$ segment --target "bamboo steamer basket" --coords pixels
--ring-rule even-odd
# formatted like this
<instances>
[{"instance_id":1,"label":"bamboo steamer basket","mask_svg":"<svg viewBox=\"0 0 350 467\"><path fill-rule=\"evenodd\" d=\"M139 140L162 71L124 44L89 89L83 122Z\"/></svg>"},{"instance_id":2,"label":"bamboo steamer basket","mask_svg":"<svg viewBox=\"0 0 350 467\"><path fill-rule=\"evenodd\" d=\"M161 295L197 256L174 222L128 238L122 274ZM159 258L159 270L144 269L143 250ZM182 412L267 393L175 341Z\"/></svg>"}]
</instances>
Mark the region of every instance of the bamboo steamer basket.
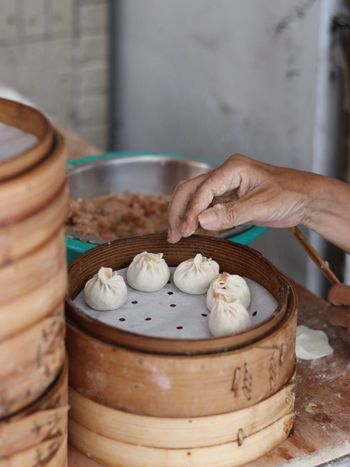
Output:
<instances>
[{"instance_id":1,"label":"bamboo steamer basket","mask_svg":"<svg viewBox=\"0 0 350 467\"><path fill-rule=\"evenodd\" d=\"M66 453L67 421L68 408L67 385L67 364L65 364L52 384L41 398L15 415L0 421L0 466L24 466L51 465L56 467L65 465Z\"/></svg>"},{"instance_id":2,"label":"bamboo steamer basket","mask_svg":"<svg viewBox=\"0 0 350 467\"><path fill-rule=\"evenodd\" d=\"M3 181L0 185L0 228L14 222L18 222L34 214L46 205L57 196L66 179L66 148L62 136L55 130L52 149L46 157L39 163L30 169L14 178Z\"/></svg>"},{"instance_id":3,"label":"bamboo steamer basket","mask_svg":"<svg viewBox=\"0 0 350 467\"><path fill-rule=\"evenodd\" d=\"M15 223L11 223L0 226L0 267L16 260L29 252L34 250L47 241L64 223L66 218L68 206L68 187L64 181L63 184L53 198L49 200L40 210L29 216Z\"/></svg>"},{"instance_id":4,"label":"bamboo steamer basket","mask_svg":"<svg viewBox=\"0 0 350 467\"><path fill-rule=\"evenodd\" d=\"M70 362L70 385L79 394L104 406L138 415L158 417L202 417L223 414L253 406L275 394L290 380L295 369L295 336L297 308L295 291L281 274L266 260L254 250L222 240L200 237L193 237L183 240L179 245L169 245L162 236L151 236L120 240L96 248L78 258L72 265L69 272L70 288L66 309L69 320L67 327L67 345ZM175 265L199 251L217 261L224 271L242 274L262 284L276 297L279 304L277 315L273 316L267 328L263 326L264 332L256 328L256 334L251 332L225 338L199 339L187 342L182 339L168 339L152 338L111 328L104 335L106 325L91 319L86 320L71 301L80 291L86 282L102 265L120 269L128 265L134 255L145 250L152 252L163 251L169 265ZM193 351L188 354L178 354L182 346ZM246 342L241 342L244 334L248 334Z\"/></svg>"},{"instance_id":5,"label":"bamboo steamer basket","mask_svg":"<svg viewBox=\"0 0 350 467\"><path fill-rule=\"evenodd\" d=\"M28 293L4 304L0 305L0 347L2 341L10 337L31 326L38 321L51 314L63 302L67 287L67 273L65 263L58 271L56 275L54 275L42 284Z\"/></svg>"},{"instance_id":6,"label":"bamboo steamer basket","mask_svg":"<svg viewBox=\"0 0 350 467\"><path fill-rule=\"evenodd\" d=\"M0 98L0 122L9 126L15 127L27 133L31 133L37 137L38 141L28 149L23 151L16 155L4 160L0 160L0 181L13 177L25 171L40 161L46 156L51 148L53 141L53 130L52 126L46 117L36 109L22 103Z\"/></svg>"},{"instance_id":7,"label":"bamboo steamer basket","mask_svg":"<svg viewBox=\"0 0 350 467\"><path fill-rule=\"evenodd\" d=\"M64 236L64 229L62 226L47 242L25 256L0 268L0 287L1 291L0 298L0 307L5 304L25 295L41 286L51 278L57 275L62 268L66 264ZM32 306L29 301L28 306ZM51 293L48 289L47 293Z\"/></svg>"},{"instance_id":8,"label":"bamboo steamer basket","mask_svg":"<svg viewBox=\"0 0 350 467\"><path fill-rule=\"evenodd\" d=\"M143 467L147 466L158 467L200 466L217 467L230 467L242 465L258 458L281 443L288 437L294 422L294 414L288 414L274 422L265 428L247 437L241 435L238 439L224 444L205 447L180 449L172 449L138 446L114 440L94 433L71 419L69 423L69 440L77 449L105 465L119 467Z\"/></svg>"},{"instance_id":9,"label":"bamboo steamer basket","mask_svg":"<svg viewBox=\"0 0 350 467\"><path fill-rule=\"evenodd\" d=\"M163 235L149 235L140 237L127 238L101 245L78 258L71 266L69 270L69 297L67 301L68 314L80 328L97 337L113 343L137 350L155 353L180 354L195 354L216 352L239 347L250 342L254 342L265 335L283 319L287 309L290 286L287 280L279 273L275 267L258 252L250 248L227 241L203 236L193 236L188 239L183 239L181 243L175 246L168 243ZM127 267L135 255L143 251L154 252L163 252L168 265L174 266L200 252L205 256L211 257L219 263L222 271L239 274L250 278L261 284L274 296L278 303L277 307L271 318L267 320L257 327L234 336L205 339L170 339L151 337L118 329L91 318L79 310L72 300L83 288L87 280L93 276L101 266L107 266L117 270Z\"/></svg>"},{"instance_id":10,"label":"bamboo steamer basket","mask_svg":"<svg viewBox=\"0 0 350 467\"><path fill-rule=\"evenodd\" d=\"M43 319L27 330L22 333L2 342L0 346L1 364L0 389L0 418L6 417L22 409L41 396L55 379L64 361L65 354L63 305L61 305L52 315Z\"/></svg>"}]
</instances>

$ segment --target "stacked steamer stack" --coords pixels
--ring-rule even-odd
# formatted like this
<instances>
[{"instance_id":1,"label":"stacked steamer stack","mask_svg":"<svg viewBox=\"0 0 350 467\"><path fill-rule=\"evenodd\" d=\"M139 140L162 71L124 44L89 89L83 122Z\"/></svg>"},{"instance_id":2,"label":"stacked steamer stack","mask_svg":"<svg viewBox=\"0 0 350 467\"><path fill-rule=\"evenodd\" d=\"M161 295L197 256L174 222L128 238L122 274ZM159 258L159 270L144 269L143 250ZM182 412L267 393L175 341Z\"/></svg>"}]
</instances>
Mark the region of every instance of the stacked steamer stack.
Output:
<instances>
[{"instance_id":1,"label":"stacked steamer stack","mask_svg":"<svg viewBox=\"0 0 350 467\"><path fill-rule=\"evenodd\" d=\"M294 419L294 384L295 362L296 297L292 286L270 263L254 250L222 240L203 237L193 237L183 240L176 246L168 244L161 235L120 240L100 246L81 256L72 264L69 273L67 344L70 361L70 413L69 432L70 442L83 453L107 465L128 467L145 466L159 467L186 466L230 466L242 465L259 457L286 439L290 432ZM107 325L88 316L73 302L88 280L102 265L117 270L127 267L135 255L143 251L163 252L168 265L175 266L199 252L219 262L222 271L241 274L259 283L275 297L278 305L272 315L258 326L236 336L207 339L167 339L136 334Z\"/></svg>"},{"instance_id":2,"label":"stacked steamer stack","mask_svg":"<svg viewBox=\"0 0 350 467\"><path fill-rule=\"evenodd\" d=\"M65 149L63 140L43 115L34 109L16 102L0 99L0 126L2 143L0 149L0 465L41 465L64 466L66 461L67 381L65 362L63 302L67 284L63 227L67 209L67 191L65 169ZM21 145L21 150L14 155L3 148L9 148Z\"/></svg>"}]
</instances>

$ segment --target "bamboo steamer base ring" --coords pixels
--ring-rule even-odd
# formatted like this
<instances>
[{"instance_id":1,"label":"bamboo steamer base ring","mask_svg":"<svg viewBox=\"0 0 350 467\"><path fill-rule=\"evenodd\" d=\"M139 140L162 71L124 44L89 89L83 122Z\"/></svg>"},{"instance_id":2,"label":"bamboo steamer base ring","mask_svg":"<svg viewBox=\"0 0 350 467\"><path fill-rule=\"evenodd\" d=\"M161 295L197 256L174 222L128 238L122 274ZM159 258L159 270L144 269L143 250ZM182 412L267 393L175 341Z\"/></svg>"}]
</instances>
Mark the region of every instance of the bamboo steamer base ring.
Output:
<instances>
[{"instance_id":1,"label":"bamboo steamer base ring","mask_svg":"<svg viewBox=\"0 0 350 467\"><path fill-rule=\"evenodd\" d=\"M45 157L51 147L53 139L53 129L47 118L39 111L27 105L17 102L1 98L0 101L0 122L9 126L15 127L25 132L34 134L38 138L38 142L31 147L15 156L9 158L0 162L0 181L15 176L29 168Z\"/></svg>"},{"instance_id":2,"label":"bamboo steamer base ring","mask_svg":"<svg viewBox=\"0 0 350 467\"><path fill-rule=\"evenodd\" d=\"M67 434L67 414L68 410L67 399L67 364L65 364L57 379L42 397L33 404L14 416L0 421L0 465L17 465L40 465L27 463L18 464L19 460L24 458L18 457L19 453L26 452L27 459L31 456L33 451L37 451L37 457L43 457L40 453L50 451L50 453L56 457L55 451L65 451L65 448L59 447L59 445L64 445L64 439ZM44 464L59 466L64 465L58 462L53 464ZM62 453L58 458L62 462ZM56 447L51 443L55 442Z\"/></svg>"},{"instance_id":3,"label":"bamboo steamer base ring","mask_svg":"<svg viewBox=\"0 0 350 467\"><path fill-rule=\"evenodd\" d=\"M0 226L15 222L28 217L46 205L60 189L66 179L66 150L62 136L57 132L55 132L53 149L45 159L31 169L15 178L11 179L0 184Z\"/></svg>"},{"instance_id":4,"label":"bamboo steamer base ring","mask_svg":"<svg viewBox=\"0 0 350 467\"><path fill-rule=\"evenodd\" d=\"M64 184L49 202L41 209L32 215L18 222L5 225L0 227L0 267L14 261L47 242L48 239L64 225L67 213L68 187L64 181Z\"/></svg>"},{"instance_id":5,"label":"bamboo steamer base ring","mask_svg":"<svg viewBox=\"0 0 350 467\"><path fill-rule=\"evenodd\" d=\"M63 338L60 336L53 344L51 349L40 355L38 359L15 374L0 380L0 418L7 417L17 412L30 404L41 396L55 379L65 359L65 347Z\"/></svg>"},{"instance_id":6,"label":"bamboo steamer base ring","mask_svg":"<svg viewBox=\"0 0 350 467\"><path fill-rule=\"evenodd\" d=\"M294 383L290 383L269 398L251 407L226 414L206 417L188 418L170 418L148 417L131 414L103 406L84 397L70 388L69 399L71 408L70 413L70 418L82 426L107 438L135 445L162 448L195 448L223 444L236 440L240 433L244 433L245 438L261 430L285 416L292 413L294 405L294 395L295 387Z\"/></svg>"},{"instance_id":7,"label":"bamboo steamer base ring","mask_svg":"<svg viewBox=\"0 0 350 467\"><path fill-rule=\"evenodd\" d=\"M33 325L33 324L47 316L63 302L67 287L67 273L65 265L62 265L61 269L52 277L49 280L27 294L17 298L14 300L0 306L0 346L2 341Z\"/></svg>"},{"instance_id":8,"label":"bamboo steamer base ring","mask_svg":"<svg viewBox=\"0 0 350 467\"><path fill-rule=\"evenodd\" d=\"M288 312L279 328L259 342L228 352L194 356L161 355L138 352L105 343L82 332L70 322L67 323L67 346L70 362L70 385L78 392L87 398L109 407L140 415L160 417L197 417L222 414L252 406L274 394L290 380L295 370L295 334L297 313L294 293L292 292Z\"/></svg>"},{"instance_id":9,"label":"bamboo steamer base ring","mask_svg":"<svg viewBox=\"0 0 350 467\"><path fill-rule=\"evenodd\" d=\"M86 455L109 466L117 467L143 467L147 466L158 467L184 467L188 466L213 467L229 467L238 466L254 460L272 449L285 440L288 436L292 428L294 420L294 414L288 414L265 428L247 437L241 436L238 440L223 444L207 447L188 449L169 449L138 446L113 440L93 432L72 420L69 423L69 438L72 445Z\"/></svg>"},{"instance_id":10,"label":"bamboo steamer base ring","mask_svg":"<svg viewBox=\"0 0 350 467\"><path fill-rule=\"evenodd\" d=\"M0 269L0 306L32 291L46 282L58 273L66 263L65 252L64 229L60 227L60 230L43 245L22 258Z\"/></svg>"}]
</instances>

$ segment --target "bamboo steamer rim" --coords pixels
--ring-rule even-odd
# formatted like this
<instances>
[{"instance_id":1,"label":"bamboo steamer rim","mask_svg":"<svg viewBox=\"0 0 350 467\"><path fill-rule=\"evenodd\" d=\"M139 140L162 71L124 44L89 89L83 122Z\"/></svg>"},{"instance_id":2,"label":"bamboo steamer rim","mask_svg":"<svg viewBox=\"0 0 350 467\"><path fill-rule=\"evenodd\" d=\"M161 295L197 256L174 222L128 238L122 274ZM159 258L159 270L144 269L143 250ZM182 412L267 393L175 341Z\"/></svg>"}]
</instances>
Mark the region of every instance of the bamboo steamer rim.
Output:
<instances>
[{"instance_id":1,"label":"bamboo steamer rim","mask_svg":"<svg viewBox=\"0 0 350 467\"><path fill-rule=\"evenodd\" d=\"M51 386L52 382L56 380L61 368L65 360L65 350L64 341L61 337L55 341L50 349L41 355L38 362L34 362L24 367L20 373L8 377L4 379L0 380L0 392L3 394L0 402L0 420L6 420L17 414L21 415L26 408L30 408L35 401L41 400L41 398Z\"/></svg>"},{"instance_id":2,"label":"bamboo steamer rim","mask_svg":"<svg viewBox=\"0 0 350 467\"><path fill-rule=\"evenodd\" d=\"M65 180L58 190L46 204L33 214L15 223L11 223L0 227L0 245L4 245L0 249L0 267L18 259L35 249L48 240L58 229L64 225L68 210L68 185Z\"/></svg>"},{"instance_id":3,"label":"bamboo steamer rim","mask_svg":"<svg viewBox=\"0 0 350 467\"><path fill-rule=\"evenodd\" d=\"M66 392L65 389L67 387L68 377L68 362L67 358L66 358L61 369L56 377L48 387L44 393L36 400L18 412L7 417L0 419L0 425L5 424L12 423L16 421L41 410L46 410L47 408L60 407L61 402L61 398L57 396L61 395Z\"/></svg>"},{"instance_id":4,"label":"bamboo steamer rim","mask_svg":"<svg viewBox=\"0 0 350 467\"><path fill-rule=\"evenodd\" d=\"M257 341L265 336L278 326L285 315L287 309L288 299L292 286L289 280L283 275L259 252L249 247L236 244L226 240L203 236L194 235L188 238L182 239L180 243L175 245L168 243L164 234L154 234L150 235L122 239L100 245L78 257L69 267L69 292L66 301L67 316L82 329L92 336L105 342L145 352L183 355L196 354L206 354L236 349ZM248 263L253 262L255 266L250 266L258 273L258 265L264 268L266 277L262 277L260 271L260 279L266 282L262 285L276 298L278 305L273 315L259 325L242 333L232 336L207 338L203 339L172 339L144 335L121 329L115 328L88 316L77 307L73 300L82 289L87 281L102 265L119 269L127 267L135 255L142 251L157 252L162 251L169 266L176 266L182 261L189 258L199 251L217 261L224 272L240 274L256 280L251 274L245 274L240 271L232 271L231 267L222 267L223 261L227 261L228 250L237 256L235 260L240 261L239 256L245 255L245 266L241 260L241 266L247 268ZM177 256L176 252L181 250L180 258L174 261L174 256ZM218 255L220 249L224 259L219 260ZM272 280L276 288L272 290Z\"/></svg>"},{"instance_id":5,"label":"bamboo steamer rim","mask_svg":"<svg viewBox=\"0 0 350 467\"><path fill-rule=\"evenodd\" d=\"M66 305L65 309L66 313L66 324L68 328L72 328L79 334L96 343L100 343L113 351L119 347L127 352L135 353L137 355L148 354L146 355L168 358L185 359L189 358L193 359L210 358L214 358L220 355L229 355L239 351L253 349L255 346L256 342L249 342L245 345L238 348L232 348L226 349L222 352L211 352L207 354L200 353L196 354L178 354L154 352L145 352L139 349L113 343L108 340L97 337L91 333L87 332L84 328L80 326L78 322L71 318ZM296 314L298 301L295 289L290 281L291 287L290 292L288 295L288 304L286 313L281 320L278 327L273 328L270 334L266 334L259 339L259 347L263 346L264 342L269 338L288 325L288 323Z\"/></svg>"},{"instance_id":6,"label":"bamboo steamer rim","mask_svg":"<svg viewBox=\"0 0 350 467\"><path fill-rule=\"evenodd\" d=\"M208 416L185 418L156 417L139 415L111 408L98 403L82 395L72 388L69 389L70 413L70 418L86 428L108 438L136 445L161 448L189 448L209 446L233 441L242 432L248 437L293 411L295 398L295 374L291 380L276 393L253 406L224 414Z\"/></svg>"},{"instance_id":7,"label":"bamboo steamer rim","mask_svg":"<svg viewBox=\"0 0 350 467\"><path fill-rule=\"evenodd\" d=\"M47 118L38 110L22 103L7 99L0 98L0 122L10 126L15 127L25 132L32 133L38 138L38 142L27 149L8 159L0 160L0 181L16 176L33 166L46 156L53 142L53 127Z\"/></svg>"},{"instance_id":8,"label":"bamboo steamer rim","mask_svg":"<svg viewBox=\"0 0 350 467\"><path fill-rule=\"evenodd\" d=\"M60 227L46 242L16 261L8 264L0 269L0 285L2 292L0 295L0 306L12 301L32 291L46 282L60 270L65 263L65 253L64 228Z\"/></svg>"},{"instance_id":9,"label":"bamboo steamer rim","mask_svg":"<svg viewBox=\"0 0 350 467\"><path fill-rule=\"evenodd\" d=\"M0 458L0 462L4 461L5 466L18 467L29 466L33 467L46 466L52 466L57 467L62 464L57 463L62 459L60 454L57 459L55 454L59 453L63 443L66 443L67 435L63 433L51 439L49 438L35 445L19 451L11 455Z\"/></svg>"},{"instance_id":10,"label":"bamboo steamer rim","mask_svg":"<svg viewBox=\"0 0 350 467\"><path fill-rule=\"evenodd\" d=\"M62 265L61 269L57 273L57 274L44 283L28 293L9 302L0 306L0 344L9 338L13 336L37 322L43 318L49 315L63 302L67 286L67 279L66 266ZM28 307L33 304L29 313ZM46 292L50 288L50 295ZM16 313L12 312L15 308Z\"/></svg>"},{"instance_id":11,"label":"bamboo steamer rim","mask_svg":"<svg viewBox=\"0 0 350 467\"><path fill-rule=\"evenodd\" d=\"M63 136L56 130L54 130L53 137L53 144L51 149L44 159L30 169L20 174L16 177L3 181L0 185L0 228L7 225L23 220L36 213L51 201L53 197L59 190L66 178L66 146Z\"/></svg>"},{"instance_id":12,"label":"bamboo steamer rim","mask_svg":"<svg viewBox=\"0 0 350 467\"><path fill-rule=\"evenodd\" d=\"M19 368L25 366L31 362L38 359L38 351L44 352L49 349L59 336L64 340L64 312L63 303L56 307L51 312L23 330L0 343L0 377L3 378L17 372Z\"/></svg>"},{"instance_id":13,"label":"bamboo steamer rim","mask_svg":"<svg viewBox=\"0 0 350 467\"><path fill-rule=\"evenodd\" d=\"M71 419L69 423L69 439L71 444L81 452L98 461L110 466L141 467L148 465L155 467L174 467L191 465L195 466L208 467L218 466L223 467L231 467L243 465L258 458L278 445L287 438L293 426L295 414L291 412L258 432L246 437L241 433L237 440L222 444L205 447L185 449L170 449L139 446L114 440L92 432Z\"/></svg>"},{"instance_id":14,"label":"bamboo steamer rim","mask_svg":"<svg viewBox=\"0 0 350 467\"><path fill-rule=\"evenodd\" d=\"M31 414L24 418L18 420L14 423L0 426L0 459L4 457L8 458L14 456L18 453L28 449L37 447L42 443L48 440L56 440L67 433L68 419L68 405L65 406L44 410Z\"/></svg>"}]
</instances>

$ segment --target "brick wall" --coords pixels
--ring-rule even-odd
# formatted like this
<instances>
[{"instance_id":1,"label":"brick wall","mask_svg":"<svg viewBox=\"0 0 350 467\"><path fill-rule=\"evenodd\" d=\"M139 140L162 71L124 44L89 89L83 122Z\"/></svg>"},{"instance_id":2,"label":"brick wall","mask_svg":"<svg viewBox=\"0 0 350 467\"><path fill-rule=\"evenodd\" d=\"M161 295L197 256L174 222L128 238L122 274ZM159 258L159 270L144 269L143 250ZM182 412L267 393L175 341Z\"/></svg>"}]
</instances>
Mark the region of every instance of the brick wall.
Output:
<instances>
[{"instance_id":1,"label":"brick wall","mask_svg":"<svg viewBox=\"0 0 350 467\"><path fill-rule=\"evenodd\" d=\"M108 7L107 0L0 0L0 84L11 86L65 125L73 129L99 147L106 148L107 144L108 80Z\"/></svg>"}]
</instances>

